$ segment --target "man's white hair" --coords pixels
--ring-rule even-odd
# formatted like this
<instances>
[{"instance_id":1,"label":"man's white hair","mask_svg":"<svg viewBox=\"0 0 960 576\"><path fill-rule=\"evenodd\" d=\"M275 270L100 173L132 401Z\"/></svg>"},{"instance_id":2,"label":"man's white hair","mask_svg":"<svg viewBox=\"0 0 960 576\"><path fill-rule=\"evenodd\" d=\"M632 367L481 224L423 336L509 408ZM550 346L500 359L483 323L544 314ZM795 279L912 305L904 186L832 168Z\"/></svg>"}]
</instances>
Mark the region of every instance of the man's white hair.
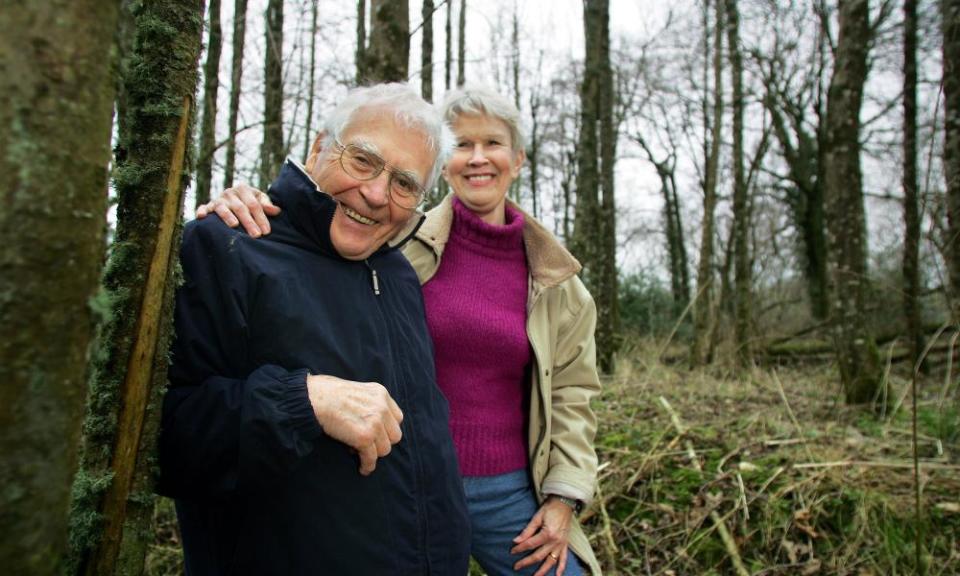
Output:
<instances>
[{"instance_id":1,"label":"man's white hair","mask_svg":"<svg viewBox=\"0 0 960 576\"><path fill-rule=\"evenodd\" d=\"M453 134L436 109L428 103L409 85L398 83L385 83L352 89L327 118L324 126L326 137L323 146L328 150L349 126L358 111L362 110L392 113L397 122L404 127L422 132L426 137L428 148L437 155L424 185L425 190L432 189L453 148L454 140Z\"/></svg>"}]
</instances>

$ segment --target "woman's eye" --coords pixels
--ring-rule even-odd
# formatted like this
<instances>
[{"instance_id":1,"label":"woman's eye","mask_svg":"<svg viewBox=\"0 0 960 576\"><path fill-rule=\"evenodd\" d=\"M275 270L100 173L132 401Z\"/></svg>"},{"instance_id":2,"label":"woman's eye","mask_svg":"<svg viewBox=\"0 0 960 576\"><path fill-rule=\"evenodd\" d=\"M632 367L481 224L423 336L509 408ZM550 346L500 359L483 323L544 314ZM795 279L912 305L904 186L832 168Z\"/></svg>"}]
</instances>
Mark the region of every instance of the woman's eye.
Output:
<instances>
[{"instance_id":1,"label":"woman's eye","mask_svg":"<svg viewBox=\"0 0 960 576\"><path fill-rule=\"evenodd\" d=\"M462 142L458 142L456 146L461 149L466 149L471 147L471 143L464 141L460 141Z\"/></svg>"}]
</instances>

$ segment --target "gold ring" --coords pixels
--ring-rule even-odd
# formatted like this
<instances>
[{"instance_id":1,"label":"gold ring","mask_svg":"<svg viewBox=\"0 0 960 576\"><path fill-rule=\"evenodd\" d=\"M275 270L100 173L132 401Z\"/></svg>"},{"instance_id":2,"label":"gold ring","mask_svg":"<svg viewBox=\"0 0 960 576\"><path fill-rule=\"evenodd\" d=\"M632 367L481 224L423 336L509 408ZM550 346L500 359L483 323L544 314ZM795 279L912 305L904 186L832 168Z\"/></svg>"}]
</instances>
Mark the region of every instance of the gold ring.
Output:
<instances>
[{"instance_id":1,"label":"gold ring","mask_svg":"<svg viewBox=\"0 0 960 576\"><path fill-rule=\"evenodd\" d=\"M548 554L552 559L557 560L558 560L559 556L556 554L552 552Z\"/></svg>"}]
</instances>

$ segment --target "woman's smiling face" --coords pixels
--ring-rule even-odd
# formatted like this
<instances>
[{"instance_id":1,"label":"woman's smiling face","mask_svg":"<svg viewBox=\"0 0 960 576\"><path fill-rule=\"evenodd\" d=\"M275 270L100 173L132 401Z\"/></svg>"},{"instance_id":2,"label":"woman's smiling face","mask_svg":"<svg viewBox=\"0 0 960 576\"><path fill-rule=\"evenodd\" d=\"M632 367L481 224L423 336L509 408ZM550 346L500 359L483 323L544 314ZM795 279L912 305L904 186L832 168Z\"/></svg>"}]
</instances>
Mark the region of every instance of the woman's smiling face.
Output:
<instances>
[{"instance_id":1,"label":"woman's smiling face","mask_svg":"<svg viewBox=\"0 0 960 576\"><path fill-rule=\"evenodd\" d=\"M445 178L463 204L485 221L492 224L503 224L505 199L510 186L518 176L525 157L524 150L513 151L509 129L503 121L486 115L461 115L451 124L456 137L456 146L444 169Z\"/></svg>"}]
</instances>

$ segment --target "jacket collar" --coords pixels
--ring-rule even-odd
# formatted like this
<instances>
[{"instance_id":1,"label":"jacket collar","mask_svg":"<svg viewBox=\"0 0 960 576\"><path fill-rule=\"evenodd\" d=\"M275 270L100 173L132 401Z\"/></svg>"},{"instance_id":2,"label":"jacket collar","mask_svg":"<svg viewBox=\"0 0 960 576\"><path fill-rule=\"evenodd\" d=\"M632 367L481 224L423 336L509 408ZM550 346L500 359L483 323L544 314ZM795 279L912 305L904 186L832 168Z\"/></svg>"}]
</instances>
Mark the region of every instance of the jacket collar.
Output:
<instances>
[{"instance_id":1,"label":"jacket collar","mask_svg":"<svg viewBox=\"0 0 960 576\"><path fill-rule=\"evenodd\" d=\"M578 273L582 267L575 257L539 222L508 198L507 204L524 214L523 237L528 267L534 280L546 287L557 285ZM438 254L442 254L449 237L454 218L453 207L453 194L450 193L434 208L427 212L425 220L416 232L416 238L428 245Z\"/></svg>"},{"instance_id":2,"label":"jacket collar","mask_svg":"<svg viewBox=\"0 0 960 576\"><path fill-rule=\"evenodd\" d=\"M292 158L286 159L277 178L268 188L268 192L274 202L281 207L295 229L308 239L322 252L328 255L338 255L330 240L330 226L338 204L327 194L320 190L305 168ZM384 245L377 250L375 254L401 246L416 233L424 219L424 215L418 211L410 219L407 224Z\"/></svg>"}]
</instances>

